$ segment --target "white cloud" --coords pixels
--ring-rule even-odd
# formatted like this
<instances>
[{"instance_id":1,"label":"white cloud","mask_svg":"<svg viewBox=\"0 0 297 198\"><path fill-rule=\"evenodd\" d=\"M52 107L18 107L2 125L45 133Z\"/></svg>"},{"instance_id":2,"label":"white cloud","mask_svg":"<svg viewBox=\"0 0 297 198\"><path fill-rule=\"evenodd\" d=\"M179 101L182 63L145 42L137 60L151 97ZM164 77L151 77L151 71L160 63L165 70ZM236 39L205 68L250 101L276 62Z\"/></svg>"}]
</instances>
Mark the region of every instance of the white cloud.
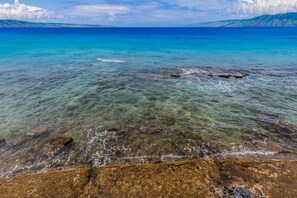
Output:
<instances>
[{"instance_id":1,"label":"white cloud","mask_svg":"<svg viewBox=\"0 0 297 198\"><path fill-rule=\"evenodd\" d=\"M5 3L1 4L0 5L0 19L11 19L30 20L42 20L52 18L52 15L46 10L42 8L34 6L23 4L18 1L20 0L14 0L14 4Z\"/></svg>"},{"instance_id":2,"label":"white cloud","mask_svg":"<svg viewBox=\"0 0 297 198\"><path fill-rule=\"evenodd\" d=\"M227 7L232 5L234 2L234 0L162 0L162 2L165 2L169 4L176 5L180 6L181 7L193 9L202 10L219 10Z\"/></svg>"},{"instance_id":3,"label":"white cloud","mask_svg":"<svg viewBox=\"0 0 297 198\"><path fill-rule=\"evenodd\" d=\"M130 7L125 5L121 5L103 4L88 4L84 5L77 5L70 8L70 14L78 17L83 16L87 16L91 17L93 16L98 17L102 16L104 19L104 16L107 16L109 20L115 20L117 17L117 15L124 14L126 14L130 12Z\"/></svg>"},{"instance_id":4,"label":"white cloud","mask_svg":"<svg viewBox=\"0 0 297 198\"><path fill-rule=\"evenodd\" d=\"M296 12L297 10L297 0L240 0L233 8L228 10L229 13L243 15L256 15L269 14L273 14L291 12Z\"/></svg>"}]
</instances>

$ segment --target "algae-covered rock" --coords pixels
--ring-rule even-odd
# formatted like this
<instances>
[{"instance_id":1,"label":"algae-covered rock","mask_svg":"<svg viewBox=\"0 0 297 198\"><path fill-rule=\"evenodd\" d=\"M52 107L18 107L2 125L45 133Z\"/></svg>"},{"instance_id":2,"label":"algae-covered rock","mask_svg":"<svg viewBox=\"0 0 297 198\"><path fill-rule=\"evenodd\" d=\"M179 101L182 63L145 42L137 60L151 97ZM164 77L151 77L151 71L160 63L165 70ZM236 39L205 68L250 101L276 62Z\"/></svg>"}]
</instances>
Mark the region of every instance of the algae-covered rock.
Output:
<instances>
[{"instance_id":1,"label":"algae-covered rock","mask_svg":"<svg viewBox=\"0 0 297 198\"><path fill-rule=\"evenodd\" d=\"M236 186L243 187L247 189L257 196L270 197L276 198L283 197L288 197L292 198L297 197L297 188L296 190L297 182L297 161L296 155L284 154L283 155L269 156L265 155L261 156L250 155L234 156L220 156L215 158L215 162L217 163L221 176L221 180L223 181L225 186Z\"/></svg>"},{"instance_id":2,"label":"algae-covered rock","mask_svg":"<svg viewBox=\"0 0 297 198\"><path fill-rule=\"evenodd\" d=\"M262 155L228 155L177 162L158 164L115 166L100 167L89 169L80 169L36 174L12 177L8 179L0 179L0 193L1 197L23 198L39 197L43 198L52 197L62 197L69 198L76 197L80 198L89 197L197 197L202 198L217 197L258 198L262 197L281 198L279 197L293 198L297 198L297 156L294 154L279 154L274 156Z\"/></svg>"},{"instance_id":3,"label":"algae-covered rock","mask_svg":"<svg viewBox=\"0 0 297 198\"><path fill-rule=\"evenodd\" d=\"M89 181L89 169L75 169L77 170L60 171L45 173L29 175L19 176L14 177L10 179L0 179L0 197L5 198L45 198L50 197L59 198L78 197L83 191L85 186Z\"/></svg>"}]
</instances>

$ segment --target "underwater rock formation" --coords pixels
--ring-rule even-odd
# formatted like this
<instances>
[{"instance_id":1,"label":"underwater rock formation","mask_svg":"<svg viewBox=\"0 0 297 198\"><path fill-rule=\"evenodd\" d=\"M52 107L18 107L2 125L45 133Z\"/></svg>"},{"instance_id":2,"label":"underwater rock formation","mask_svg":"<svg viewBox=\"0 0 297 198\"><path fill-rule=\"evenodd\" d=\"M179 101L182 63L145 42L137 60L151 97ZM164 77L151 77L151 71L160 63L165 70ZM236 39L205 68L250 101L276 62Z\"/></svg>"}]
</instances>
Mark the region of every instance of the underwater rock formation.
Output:
<instances>
[{"instance_id":1,"label":"underwater rock formation","mask_svg":"<svg viewBox=\"0 0 297 198\"><path fill-rule=\"evenodd\" d=\"M249 76L249 74L245 72L239 71L234 71L215 69L211 69L205 68L207 69L199 68L185 68L183 69L179 69L167 70L169 69L161 70L161 72L162 74L170 76L170 77L179 78L183 76L193 75L196 76L207 76L214 77L227 78L231 78L233 77L239 79L239 78L243 78Z\"/></svg>"}]
</instances>

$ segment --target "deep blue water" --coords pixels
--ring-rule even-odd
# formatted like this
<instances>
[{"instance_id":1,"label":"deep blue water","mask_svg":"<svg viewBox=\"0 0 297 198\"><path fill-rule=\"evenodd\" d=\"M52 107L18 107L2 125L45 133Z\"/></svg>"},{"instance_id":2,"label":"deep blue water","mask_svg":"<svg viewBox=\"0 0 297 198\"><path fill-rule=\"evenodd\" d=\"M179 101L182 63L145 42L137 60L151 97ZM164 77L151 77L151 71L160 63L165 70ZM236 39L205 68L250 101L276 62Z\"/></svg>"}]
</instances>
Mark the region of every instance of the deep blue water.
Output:
<instances>
[{"instance_id":1,"label":"deep blue water","mask_svg":"<svg viewBox=\"0 0 297 198\"><path fill-rule=\"evenodd\" d=\"M128 158L146 156L172 156L176 158L206 155L229 152L271 151L266 142L271 142L282 145L287 149L296 150L296 141L272 132L265 127L267 123L282 122L293 126L297 124L297 28L103 28L101 29L0 29L0 137L7 137L7 144L1 148L0 173L27 170L29 166L39 170L46 167L83 165L91 162L97 165L108 164ZM42 148L48 143L50 138L58 135L74 137L75 143L69 150L53 157L43 158ZM210 77L206 75L200 75L204 70L219 71L245 71L251 75L243 79ZM37 139L28 139L26 134L35 128L41 126L47 127L51 130L48 136ZM123 129L127 131L124 137L113 137L105 131L112 128ZM168 77L164 72L171 69L183 71L183 76L177 79ZM27 141L20 146L9 147L9 139L23 138Z\"/></svg>"}]
</instances>

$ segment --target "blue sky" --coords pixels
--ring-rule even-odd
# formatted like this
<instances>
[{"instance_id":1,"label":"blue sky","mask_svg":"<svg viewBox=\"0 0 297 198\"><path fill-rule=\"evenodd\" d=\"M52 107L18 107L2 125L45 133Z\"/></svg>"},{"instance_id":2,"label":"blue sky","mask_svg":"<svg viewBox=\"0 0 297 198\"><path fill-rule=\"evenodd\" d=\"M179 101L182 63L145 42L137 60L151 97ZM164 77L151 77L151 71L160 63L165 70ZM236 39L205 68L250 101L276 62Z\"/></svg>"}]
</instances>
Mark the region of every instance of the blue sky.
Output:
<instances>
[{"instance_id":1,"label":"blue sky","mask_svg":"<svg viewBox=\"0 0 297 198\"><path fill-rule=\"evenodd\" d=\"M0 0L0 19L13 19L33 21L54 22L82 23L87 24L96 24L120 26L180 26L200 22L240 18L247 18L264 14L273 14L297 11L297 0L149 0L60 0Z\"/></svg>"}]
</instances>

